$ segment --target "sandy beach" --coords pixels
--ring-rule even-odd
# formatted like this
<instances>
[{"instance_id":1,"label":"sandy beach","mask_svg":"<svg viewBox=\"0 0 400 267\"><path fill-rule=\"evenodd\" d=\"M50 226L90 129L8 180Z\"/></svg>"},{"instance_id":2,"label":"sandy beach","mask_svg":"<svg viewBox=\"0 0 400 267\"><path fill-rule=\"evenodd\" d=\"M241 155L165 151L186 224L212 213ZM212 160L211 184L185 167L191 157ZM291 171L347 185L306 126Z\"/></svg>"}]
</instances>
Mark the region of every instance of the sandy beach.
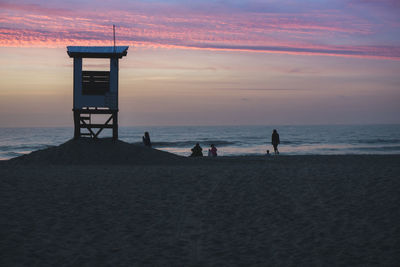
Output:
<instances>
[{"instance_id":1,"label":"sandy beach","mask_svg":"<svg viewBox=\"0 0 400 267\"><path fill-rule=\"evenodd\" d=\"M400 155L295 156L257 157L184 158L141 147L134 148L125 144L96 146L67 144L42 151L15 160L0 162L1 217L0 222L1 266L398 266L400 259L400 209ZM77 147L81 148L78 155L87 155L76 160Z\"/></svg>"}]
</instances>

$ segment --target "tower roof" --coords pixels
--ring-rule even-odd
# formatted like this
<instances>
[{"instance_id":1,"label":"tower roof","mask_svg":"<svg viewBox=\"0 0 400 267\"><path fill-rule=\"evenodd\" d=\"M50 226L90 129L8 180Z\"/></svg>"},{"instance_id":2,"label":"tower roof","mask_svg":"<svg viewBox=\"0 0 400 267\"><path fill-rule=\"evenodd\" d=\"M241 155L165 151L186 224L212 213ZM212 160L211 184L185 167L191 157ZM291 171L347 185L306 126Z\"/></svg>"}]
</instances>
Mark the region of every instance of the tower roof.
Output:
<instances>
[{"instance_id":1,"label":"tower roof","mask_svg":"<svg viewBox=\"0 0 400 267\"><path fill-rule=\"evenodd\" d=\"M122 57L127 55L127 51L129 47L130 46L75 46L67 46L67 52L70 57L91 58L110 58L115 57L122 58Z\"/></svg>"}]
</instances>

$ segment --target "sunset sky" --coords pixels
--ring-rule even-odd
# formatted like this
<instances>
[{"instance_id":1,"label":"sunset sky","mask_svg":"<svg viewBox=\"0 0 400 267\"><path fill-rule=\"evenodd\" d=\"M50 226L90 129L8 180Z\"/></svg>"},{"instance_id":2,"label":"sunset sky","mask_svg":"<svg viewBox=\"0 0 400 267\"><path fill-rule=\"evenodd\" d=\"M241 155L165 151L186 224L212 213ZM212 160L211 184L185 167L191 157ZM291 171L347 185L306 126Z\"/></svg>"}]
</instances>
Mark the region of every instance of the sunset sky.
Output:
<instances>
[{"instance_id":1,"label":"sunset sky","mask_svg":"<svg viewBox=\"0 0 400 267\"><path fill-rule=\"evenodd\" d=\"M120 61L119 116L121 126L156 125L334 124L400 123L400 0L339 0L333 1L317 0L236 0L168 1L152 0L142 1L114 0L94 1L0 0L0 127L29 126L72 126L72 61L66 53L66 45L112 45L112 24L117 26L117 45L129 45L128 55ZM107 60L84 60L84 68L91 70L108 69Z\"/></svg>"}]
</instances>

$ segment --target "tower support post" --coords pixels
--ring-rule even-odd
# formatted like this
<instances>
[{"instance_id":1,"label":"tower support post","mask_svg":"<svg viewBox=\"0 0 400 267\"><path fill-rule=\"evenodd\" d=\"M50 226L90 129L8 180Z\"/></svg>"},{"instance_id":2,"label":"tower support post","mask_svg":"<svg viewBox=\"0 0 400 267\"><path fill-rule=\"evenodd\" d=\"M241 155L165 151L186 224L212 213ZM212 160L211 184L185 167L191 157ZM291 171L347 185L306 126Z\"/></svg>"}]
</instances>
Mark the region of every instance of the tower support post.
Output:
<instances>
[{"instance_id":1,"label":"tower support post","mask_svg":"<svg viewBox=\"0 0 400 267\"><path fill-rule=\"evenodd\" d=\"M74 123L74 139L79 139L80 137L80 114L79 110L77 110L73 109Z\"/></svg>"},{"instance_id":2,"label":"tower support post","mask_svg":"<svg viewBox=\"0 0 400 267\"><path fill-rule=\"evenodd\" d=\"M118 139L118 110L114 110L112 114L113 120L112 118L113 122L113 139L116 140Z\"/></svg>"}]
</instances>

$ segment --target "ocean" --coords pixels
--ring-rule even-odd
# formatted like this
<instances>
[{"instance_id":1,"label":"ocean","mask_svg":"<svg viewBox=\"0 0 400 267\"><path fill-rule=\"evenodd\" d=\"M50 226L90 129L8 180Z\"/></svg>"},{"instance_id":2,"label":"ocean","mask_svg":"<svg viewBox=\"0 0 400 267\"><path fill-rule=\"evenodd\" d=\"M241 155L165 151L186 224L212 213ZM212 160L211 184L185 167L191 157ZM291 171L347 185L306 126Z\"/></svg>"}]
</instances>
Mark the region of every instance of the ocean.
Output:
<instances>
[{"instance_id":1,"label":"ocean","mask_svg":"<svg viewBox=\"0 0 400 267\"><path fill-rule=\"evenodd\" d=\"M228 156L243 155L264 155L268 149L272 152L271 138L272 130L277 128L281 142L279 150L282 155L306 155L319 154L323 155L340 154L400 154L400 125L350 125L286 126L179 126L119 127L119 139L131 143L141 144L141 138L145 131L149 132L154 148L174 153L179 155L188 156L192 147L199 142L205 153L212 143L218 148L218 155ZM3 160L15 157L52 146L60 145L73 137L73 127L58 127L56 128L0 128L0 159ZM111 137L111 131L106 131L99 137Z\"/></svg>"}]
</instances>

